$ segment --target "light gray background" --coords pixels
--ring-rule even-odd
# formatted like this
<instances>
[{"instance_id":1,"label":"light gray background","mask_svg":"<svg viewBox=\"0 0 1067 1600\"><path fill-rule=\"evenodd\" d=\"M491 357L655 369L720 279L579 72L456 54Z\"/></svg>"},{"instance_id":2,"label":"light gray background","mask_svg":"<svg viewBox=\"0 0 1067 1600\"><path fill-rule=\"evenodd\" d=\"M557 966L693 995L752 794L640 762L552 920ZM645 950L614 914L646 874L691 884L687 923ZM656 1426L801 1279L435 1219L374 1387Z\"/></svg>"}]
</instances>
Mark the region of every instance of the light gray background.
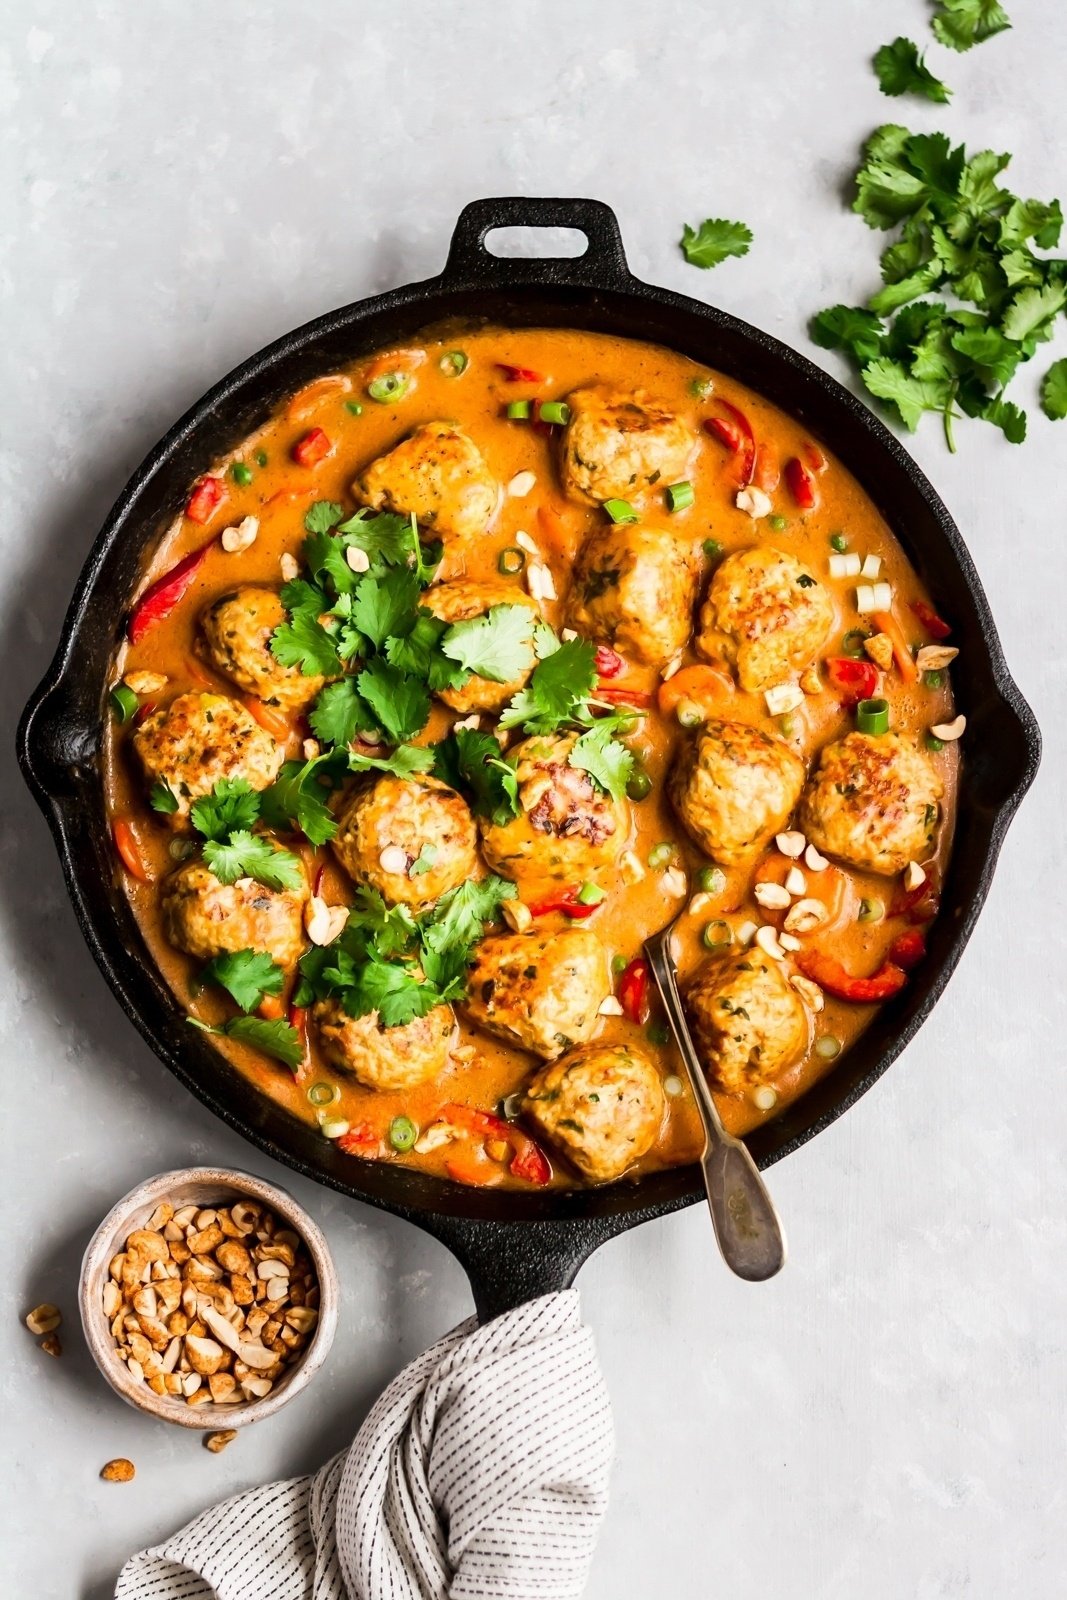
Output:
<instances>
[{"instance_id":1,"label":"light gray background","mask_svg":"<svg viewBox=\"0 0 1067 1600\"><path fill-rule=\"evenodd\" d=\"M718 303L807 351L806 315L872 290L878 241L840 202L859 141L877 121L898 120L1013 153L1012 187L1047 198L1067 185L1062 113L1067 11L1059 0L1009 0L1015 31L961 58L933 46L930 60L957 89L951 110L881 98L867 59L895 31L926 38L923 0L569 4L525 0L308 6L56 0L7 8L3 57L6 466L3 479L3 954L0 1021L5 1096L3 1418L7 1428L7 1593L102 1600L124 1555L168 1533L212 1498L314 1466L348 1437L376 1392L404 1361L470 1309L466 1282L446 1252L407 1226L289 1177L217 1124L157 1063L122 1016L81 944L46 833L10 762L14 717L48 660L78 567L111 501L149 446L209 384L262 343L330 307L439 270L461 204L488 193L594 194L616 207L636 273ZM959 520L991 598L1010 665L1046 729L1045 765L1007 843L986 913L944 1001L900 1062L847 1118L770 1175L793 1247L784 1276L758 1289L728 1279L697 1209L605 1247L579 1280L615 1400L619 1447L614 1492L588 1591L593 1600L728 1593L732 1600L1003 1600L1064 1594L1064 1275L1064 472L1067 432L1031 411L1031 440L1016 450L982 426L961 426L954 459L931 420L912 446ZM76 1264L88 1232L118 1194L150 1172L205 1159L237 1163L288 1183L327 1229L346 1288L342 1326L328 1369L300 1402L220 1456L124 1407L96 1376L73 1323ZM701 275L675 248L681 224L710 214L745 218L757 234L750 257ZM42 1297L66 1309L63 1360L43 1357L17 1317ZM124 1453L139 1469L131 1487L101 1484L100 1464ZM1017 385L1024 402L1062 340Z\"/></svg>"}]
</instances>

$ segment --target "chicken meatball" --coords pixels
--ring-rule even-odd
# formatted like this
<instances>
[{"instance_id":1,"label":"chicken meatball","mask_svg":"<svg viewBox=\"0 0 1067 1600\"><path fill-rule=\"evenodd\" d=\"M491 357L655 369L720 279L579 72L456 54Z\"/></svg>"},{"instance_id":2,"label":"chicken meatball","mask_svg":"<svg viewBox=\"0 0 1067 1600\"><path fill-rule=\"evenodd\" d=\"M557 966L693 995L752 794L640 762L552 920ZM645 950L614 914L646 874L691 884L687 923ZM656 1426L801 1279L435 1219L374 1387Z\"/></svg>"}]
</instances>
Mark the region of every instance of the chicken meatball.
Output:
<instances>
[{"instance_id":1,"label":"chicken meatball","mask_svg":"<svg viewBox=\"0 0 1067 1600\"><path fill-rule=\"evenodd\" d=\"M834 626L834 607L829 593L800 561L771 548L754 548L728 555L716 570L700 614L696 647L703 656L735 666L741 689L756 693L792 678L809 667Z\"/></svg>"},{"instance_id":2,"label":"chicken meatball","mask_svg":"<svg viewBox=\"0 0 1067 1600\"><path fill-rule=\"evenodd\" d=\"M338 1070L354 1077L364 1088L382 1091L405 1091L437 1079L445 1071L457 1034L455 1014L449 1004L436 1005L424 1016L396 1026L382 1027L376 1011L357 1017L350 1016L335 998L317 1002L310 1012L325 1058Z\"/></svg>"},{"instance_id":3,"label":"chicken meatball","mask_svg":"<svg viewBox=\"0 0 1067 1600\"><path fill-rule=\"evenodd\" d=\"M599 527L585 540L575 563L567 605L567 621L572 628L588 637L614 645L623 655L657 669L678 655L689 640L699 572L698 552L661 529L629 524Z\"/></svg>"},{"instance_id":4,"label":"chicken meatball","mask_svg":"<svg viewBox=\"0 0 1067 1600\"><path fill-rule=\"evenodd\" d=\"M470 1017L485 1029L548 1060L591 1038L600 1020L597 1008L612 989L606 952L593 930L572 926L555 933L532 932L488 937L478 945L470 972L467 1008Z\"/></svg>"},{"instance_id":5,"label":"chicken meatball","mask_svg":"<svg viewBox=\"0 0 1067 1600\"><path fill-rule=\"evenodd\" d=\"M310 891L304 876L298 890L275 890L246 877L228 885L222 883L202 860L187 862L168 877L162 888L161 907L164 934L172 945L200 961L209 961L220 954L248 949L266 952L283 968L293 967L303 948L303 915Z\"/></svg>"},{"instance_id":6,"label":"chicken meatball","mask_svg":"<svg viewBox=\"0 0 1067 1600\"><path fill-rule=\"evenodd\" d=\"M523 606L531 612L530 636L533 621L539 614L536 601L524 591L506 582L459 578L432 586L423 597L423 604L438 618L451 624L484 616L493 608L500 606ZM499 712L509 699L523 688L535 664L535 659L531 651L529 667L519 675L502 683L474 673L462 687L437 691L439 699L459 713Z\"/></svg>"},{"instance_id":7,"label":"chicken meatball","mask_svg":"<svg viewBox=\"0 0 1067 1600\"><path fill-rule=\"evenodd\" d=\"M801 1058L808 1045L810 1028L809 1014L796 989L789 983L784 966L753 945L731 956L714 958L699 968L684 990L685 1008L700 1060L713 1084L729 1094L740 1094L772 1080L779 1072Z\"/></svg>"},{"instance_id":8,"label":"chicken meatball","mask_svg":"<svg viewBox=\"0 0 1067 1600\"><path fill-rule=\"evenodd\" d=\"M567 398L571 416L562 437L560 474L568 498L584 504L600 504L608 499L634 497L659 482L665 485L685 478L695 438L688 424L670 411L649 401L643 390L630 394L601 385L572 392Z\"/></svg>"},{"instance_id":9,"label":"chicken meatball","mask_svg":"<svg viewBox=\"0 0 1067 1600\"><path fill-rule=\"evenodd\" d=\"M661 1080L653 1061L641 1050L633 1046L588 1044L571 1051L554 1063L540 1068L528 1083L523 1104L525 1113L549 1141L592 1183L605 1182L618 1178L656 1143L666 1106Z\"/></svg>"},{"instance_id":10,"label":"chicken meatball","mask_svg":"<svg viewBox=\"0 0 1067 1600\"><path fill-rule=\"evenodd\" d=\"M356 882L372 886L387 902L422 910L477 873L476 830L465 800L440 780L421 774L407 778L384 775L354 791L341 811L332 847L343 867Z\"/></svg>"},{"instance_id":11,"label":"chicken meatball","mask_svg":"<svg viewBox=\"0 0 1067 1600\"><path fill-rule=\"evenodd\" d=\"M187 818L192 801L211 792L218 781L244 779L254 790L262 790L273 782L284 760L284 751L242 705L226 697L209 693L186 693L147 716L133 734L132 745L149 784L165 784L177 801L175 818Z\"/></svg>"},{"instance_id":12,"label":"chicken meatball","mask_svg":"<svg viewBox=\"0 0 1067 1600\"><path fill-rule=\"evenodd\" d=\"M877 736L854 732L825 747L803 797L797 823L820 850L853 866L887 876L903 870L910 861L925 859L933 848L943 787L930 759L913 736L895 732Z\"/></svg>"},{"instance_id":13,"label":"chicken meatball","mask_svg":"<svg viewBox=\"0 0 1067 1600\"><path fill-rule=\"evenodd\" d=\"M709 721L681 749L668 777L668 790L676 811L689 833L714 861L725 868L744 863L759 853L790 816L804 784L804 763L783 741L753 726L733 721Z\"/></svg>"},{"instance_id":14,"label":"chicken meatball","mask_svg":"<svg viewBox=\"0 0 1067 1600\"><path fill-rule=\"evenodd\" d=\"M518 776L519 814L504 824L481 820L483 856L495 871L519 884L521 893L543 892L561 884L574 886L610 868L629 842L632 820L628 801L616 800L595 786L585 771L567 764L578 735L536 736L522 741L511 754Z\"/></svg>"},{"instance_id":15,"label":"chicken meatball","mask_svg":"<svg viewBox=\"0 0 1067 1600\"><path fill-rule=\"evenodd\" d=\"M288 615L276 590L249 584L219 598L200 615L201 654L216 670L242 690L288 710L300 710L314 699L326 681L322 676L304 675L298 667L284 667L271 652L270 643L273 631L286 621Z\"/></svg>"},{"instance_id":16,"label":"chicken meatball","mask_svg":"<svg viewBox=\"0 0 1067 1600\"><path fill-rule=\"evenodd\" d=\"M466 541L486 532L496 511L500 491L474 441L453 423L438 421L422 425L388 453L376 459L359 473L351 488L356 499L378 510L414 515L421 526L445 540Z\"/></svg>"}]
</instances>

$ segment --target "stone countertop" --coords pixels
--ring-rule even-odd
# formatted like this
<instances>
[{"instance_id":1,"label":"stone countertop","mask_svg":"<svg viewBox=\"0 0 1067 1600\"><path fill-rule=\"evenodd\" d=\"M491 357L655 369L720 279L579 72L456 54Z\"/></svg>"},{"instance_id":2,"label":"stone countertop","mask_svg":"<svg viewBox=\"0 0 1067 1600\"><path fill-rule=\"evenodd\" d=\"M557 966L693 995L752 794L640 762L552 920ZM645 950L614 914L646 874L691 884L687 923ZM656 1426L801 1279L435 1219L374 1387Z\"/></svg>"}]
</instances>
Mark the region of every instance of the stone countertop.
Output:
<instances>
[{"instance_id":1,"label":"stone countertop","mask_svg":"<svg viewBox=\"0 0 1067 1600\"><path fill-rule=\"evenodd\" d=\"M7 1428L5 1569L22 1595L103 1600L124 1555L165 1535L214 1498L316 1465L343 1443L389 1376L470 1308L466 1282L448 1254L413 1228L288 1175L226 1130L168 1076L120 1013L78 935L46 830L10 761L14 718L50 656L75 575L104 514L132 469L172 420L243 356L323 310L439 270L458 209L479 194L588 194L615 206L636 274L716 302L839 370L804 330L810 311L871 292L879 242L841 202L861 138L885 120L1012 152L1011 187L1048 198L1067 182L1061 106L1067 10L1055 0L1008 0L1015 30L962 57L931 45L931 65L956 88L951 109L880 97L868 59L896 31L927 39L923 0L882 7L813 0L784 5L422 3L121 6L41 0L6 12L0 61L6 155L1 237L7 363L2 577L4 965L0 1015L7 1121L3 1410ZM579 1279L614 1395L619 1443L613 1497L588 1589L590 1598L727 1593L735 1600L887 1600L1062 1595L1065 1272L1064 937L1055 889L1065 881L1062 601L1065 432L1036 411L1037 374L1065 348L1062 334L1012 389L1031 412L1031 440L1016 450L989 428L962 425L953 458L932 418L909 444L961 525L989 594L1010 666L1046 730L1045 766L1008 839L987 909L944 1000L902 1059L847 1117L770 1174L792 1244L788 1270L759 1289L726 1276L700 1208L648 1226L602 1249ZM289 1185L328 1231L346 1289L342 1326L328 1368L304 1398L220 1456L124 1407L96 1376L75 1326L75 1269L88 1234L116 1196L151 1171L206 1160L242 1165ZM681 222L741 216L757 234L750 256L701 275L676 250ZM15 1316L43 1298L67 1310L62 1360L43 1357ZM102 1462L124 1453L139 1469L128 1488L99 1482Z\"/></svg>"}]
</instances>

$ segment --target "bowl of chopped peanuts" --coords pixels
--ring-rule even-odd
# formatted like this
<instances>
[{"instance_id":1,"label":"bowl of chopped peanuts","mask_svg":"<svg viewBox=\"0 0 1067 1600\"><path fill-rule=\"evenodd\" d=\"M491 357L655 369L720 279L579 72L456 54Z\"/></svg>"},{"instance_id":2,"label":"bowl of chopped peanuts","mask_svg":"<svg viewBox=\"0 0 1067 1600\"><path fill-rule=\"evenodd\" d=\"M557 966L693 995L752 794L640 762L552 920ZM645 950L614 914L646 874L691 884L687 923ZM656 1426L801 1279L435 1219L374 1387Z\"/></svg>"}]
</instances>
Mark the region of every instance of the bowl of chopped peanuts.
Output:
<instances>
[{"instance_id":1,"label":"bowl of chopped peanuts","mask_svg":"<svg viewBox=\"0 0 1067 1600\"><path fill-rule=\"evenodd\" d=\"M135 1187L114 1206L91 1239L83 1261L79 1290L82 1325L93 1357L107 1382L127 1403L164 1420L198 1430L243 1427L272 1415L305 1387L326 1359L336 1331L338 1292L336 1272L323 1233L285 1190L239 1170L203 1167L162 1173Z\"/></svg>"}]
</instances>

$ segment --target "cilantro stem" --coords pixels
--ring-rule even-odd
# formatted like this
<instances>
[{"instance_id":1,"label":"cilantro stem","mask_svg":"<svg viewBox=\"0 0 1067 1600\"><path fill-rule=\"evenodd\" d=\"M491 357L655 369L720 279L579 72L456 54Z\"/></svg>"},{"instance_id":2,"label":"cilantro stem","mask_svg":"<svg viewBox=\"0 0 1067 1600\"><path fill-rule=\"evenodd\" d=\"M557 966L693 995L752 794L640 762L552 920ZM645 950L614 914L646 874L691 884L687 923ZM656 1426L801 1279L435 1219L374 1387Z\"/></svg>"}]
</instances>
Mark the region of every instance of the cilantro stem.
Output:
<instances>
[{"instance_id":1,"label":"cilantro stem","mask_svg":"<svg viewBox=\"0 0 1067 1600\"><path fill-rule=\"evenodd\" d=\"M953 419L956 414L954 408L954 402L957 388L953 387L946 402L943 413L944 434L949 453L956 453L953 430Z\"/></svg>"}]
</instances>

